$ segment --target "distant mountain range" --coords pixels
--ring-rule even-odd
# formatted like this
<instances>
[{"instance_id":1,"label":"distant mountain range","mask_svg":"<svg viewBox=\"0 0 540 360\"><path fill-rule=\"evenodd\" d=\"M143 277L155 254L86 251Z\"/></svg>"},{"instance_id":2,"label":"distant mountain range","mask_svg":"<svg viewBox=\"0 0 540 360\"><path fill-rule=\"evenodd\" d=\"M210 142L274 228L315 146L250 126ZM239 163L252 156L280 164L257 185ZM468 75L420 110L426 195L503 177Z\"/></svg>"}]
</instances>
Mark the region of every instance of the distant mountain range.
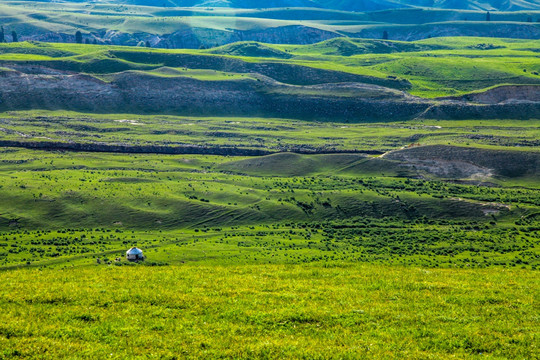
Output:
<instances>
[{"instance_id":1,"label":"distant mountain range","mask_svg":"<svg viewBox=\"0 0 540 360\"><path fill-rule=\"evenodd\" d=\"M140 5L164 7L225 7L249 9L295 7L310 7L348 11L371 11L395 9L425 7L443 9L477 10L496 11L540 10L540 2L533 0L268 0L263 2L259 0L137 0L131 0L109 1L105 0L85 1L75 1L66 1L71 2L106 3ZM61 1L49 1L52 2L63 2Z\"/></svg>"}]
</instances>

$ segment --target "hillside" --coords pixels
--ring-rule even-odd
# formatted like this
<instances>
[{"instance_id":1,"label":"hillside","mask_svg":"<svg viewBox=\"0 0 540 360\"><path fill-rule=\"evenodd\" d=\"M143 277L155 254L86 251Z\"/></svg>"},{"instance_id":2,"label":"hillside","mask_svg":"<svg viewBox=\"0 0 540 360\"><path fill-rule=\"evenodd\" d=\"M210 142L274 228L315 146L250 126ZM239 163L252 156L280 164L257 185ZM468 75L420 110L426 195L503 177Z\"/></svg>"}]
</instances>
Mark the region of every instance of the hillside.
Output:
<instances>
[{"instance_id":1,"label":"hillside","mask_svg":"<svg viewBox=\"0 0 540 360\"><path fill-rule=\"evenodd\" d=\"M428 7L442 9L486 10L495 11L540 10L540 5L534 1L528 0L488 0L484 1L472 0L376 0L366 1L344 0L274 0L265 3L262 7L260 2L255 0L167 0L161 3L157 3L149 0L132 0L108 1L106 0L101 3L117 3L135 5L173 7L224 7L246 9L262 8L308 7L317 7L327 9L351 11L369 11L406 8ZM83 2L75 0L64 0L60 2Z\"/></svg>"},{"instance_id":2,"label":"hillside","mask_svg":"<svg viewBox=\"0 0 540 360\"><path fill-rule=\"evenodd\" d=\"M538 0L172 0L9 0L0 2L0 360L46 359L247 359L389 359L538 359L540 239L540 8Z\"/></svg>"},{"instance_id":3,"label":"hillside","mask_svg":"<svg viewBox=\"0 0 540 360\"><path fill-rule=\"evenodd\" d=\"M64 265L68 262L84 266L95 262L95 257L114 255L125 245L133 241L153 251L154 260L178 264L183 262L254 263L326 262L328 253L337 250L332 260L359 261L358 252L363 254L361 261L436 266L464 265L474 259L474 266L482 267L514 264L519 258L528 268L538 266L536 235L528 228L537 226L540 201L538 194L539 154L537 149L462 147L435 145L396 150L382 157L345 153L304 155L288 153L232 158L225 156L129 152L57 151L3 147L1 163L0 267ZM112 132L117 134L126 123L116 121ZM182 128L182 120L169 118L178 130ZM71 131L83 136L85 129L71 126ZM401 130L397 129L387 134L387 140L394 138ZM469 254L471 240L479 250ZM508 228L520 236L508 238ZM297 249L293 258L288 258L291 248ZM29 253L35 253L35 258L29 261ZM45 121L37 115L33 121Z\"/></svg>"},{"instance_id":4,"label":"hillside","mask_svg":"<svg viewBox=\"0 0 540 360\"><path fill-rule=\"evenodd\" d=\"M330 172L361 175L378 170L387 174L401 172L408 172L408 176L414 177L427 176L446 179L458 179L475 178L487 181L492 177L500 177L515 178L540 176L540 154L535 152L479 149L439 145L405 148L386 153L381 157L371 158L361 154L339 154L311 156L287 153L283 153L227 163L219 168L224 170L253 175L274 175L278 173L283 176L307 176Z\"/></svg>"},{"instance_id":5,"label":"hillside","mask_svg":"<svg viewBox=\"0 0 540 360\"><path fill-rule=\"evenodd\" d=\"M540 116L537 88L540 83L539 69L534 50L539 41L513 41L497 39L487 44L480 38L449 38L441 40L428 40L417 42L404 42L372 40L334 39L312 45L294 46L241 42L210 50L172 51L92 45L25 43L0 45L0 61L3 86L0 90L0 109L5 111L40 109L88 112L117 112L195 116L252 116L348 122L403 120L418 118L445 119L485 118L490 119L511 118L528 119ZM464 61L459 65L454 61L457 55ZM29 81L33 87L22 86Z\"/></svg>"},{"instance_id":6,"label":"hillside","mask_svg":"<svg viewBox=\"0 0 540 360\"><path fill-rule=\"evenodd\" d=\"M461 36L470 36L536 39L540 37L540 6L532 2L507 0L503 2L477 2L418 1L420 5L433 7L418 7L410 2L386 1L346 1L318 2L314 1L272 2L262 9L258 2L241 1L229 3L223 1L215 2L178 2L178 6L173 2L158 3L145 1L124 5L113 2L57 2L7 1L0 3L0 21L5 29L5 38L9 43L13 40L12 31L16 31L18 40L28 40L52 42L75 42L75 32L81 31L84 42L103 44L135 46L150 46L156 48L211 48L241 41L253 41L277 44L311 44L338 37L382 39L386 35L389 39L411 41L434 37ZM486 11L488 8L492 11L488 22Z\"/></svg>"}]
</instances>

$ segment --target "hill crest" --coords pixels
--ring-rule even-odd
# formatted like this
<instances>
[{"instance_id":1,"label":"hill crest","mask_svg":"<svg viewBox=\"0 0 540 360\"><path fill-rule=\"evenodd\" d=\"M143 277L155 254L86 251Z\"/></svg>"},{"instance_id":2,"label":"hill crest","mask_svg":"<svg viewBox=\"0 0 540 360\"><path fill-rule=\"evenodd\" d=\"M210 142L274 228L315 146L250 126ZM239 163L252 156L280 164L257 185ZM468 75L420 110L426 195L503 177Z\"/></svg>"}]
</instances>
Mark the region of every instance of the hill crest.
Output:
<instances>
[{"instance_id":1,"label":"hill crest","mask_svg":"<svg viewBox=\"0 0 540 360\"><path fill-rule=\"evenodd\" d=\"M528 0L485 0L481 1L475 0L272 0L265 2L262 7L260 0L168 0L158 3L152 0L134 0L106 1L91 1L102 4L106 3L160 7L224 7L244 9L276 8L297 7L308 7L350 11L372 11L407 8L416 8L421 7L425 8L448 9L498 11L540 10L540 4L534 1ZM71 0L73 1L61 1L66 3L73 2L79 3L83 1Z\"/></svg>"}]
</instances>

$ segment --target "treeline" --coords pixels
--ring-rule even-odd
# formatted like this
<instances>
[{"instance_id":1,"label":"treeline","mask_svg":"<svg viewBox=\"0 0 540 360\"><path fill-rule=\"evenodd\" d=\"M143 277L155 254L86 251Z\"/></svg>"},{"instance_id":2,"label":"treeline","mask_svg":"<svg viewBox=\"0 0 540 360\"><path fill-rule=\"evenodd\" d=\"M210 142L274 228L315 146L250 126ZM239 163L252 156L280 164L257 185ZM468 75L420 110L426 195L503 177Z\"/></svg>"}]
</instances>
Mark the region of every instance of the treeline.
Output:
<instances>
[{"instance_id":1,"label":"treeline","mask_svg":"<svg viewBox=\"0 0 540 360\"><path fill-rule=\"evenodd\" d=\"M3 26L0 26L0 43L7 43L5 31ZM12 42L18 42L18 35L16 31L12 29L11 34Z\"/></svg>"},{"instance_id":2,"label":"treeline","mask_svg":"<svg viewBox=\"0 0 540 360\"><path fill-rule=\"evenodd\" d=\"M78 29L75 34L75 42L79 44L83 44L83 34ZM139 47L152 47L149 41L141 41L136 45ZM98 42L96 38L92 38L94 39L92 40L88 38L85 38L84 41L85 44L94 44L94 45L98 44Z\"/></svg>"}]
</instances>

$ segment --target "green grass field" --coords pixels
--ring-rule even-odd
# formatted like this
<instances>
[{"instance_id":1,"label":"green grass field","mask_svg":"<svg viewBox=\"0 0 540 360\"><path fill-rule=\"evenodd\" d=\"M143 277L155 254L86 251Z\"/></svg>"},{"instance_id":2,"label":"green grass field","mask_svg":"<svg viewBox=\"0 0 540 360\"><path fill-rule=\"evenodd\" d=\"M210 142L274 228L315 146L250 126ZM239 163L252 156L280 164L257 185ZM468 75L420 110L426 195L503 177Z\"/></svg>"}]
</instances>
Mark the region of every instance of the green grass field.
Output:
<instances>
[{"instance_id":1,"label":"green grass field","mask_svg":"<svg viewBox=\"0 0 540 360\"><path fill-rule=\"evenodd\" d=\"M538 267L539 184L538 121L416 121L393 123L350 124L255 118L196 118L113 114L101 115L69 112L31 111L4 113L0 120L3 141L16 142L21 148L4 148L0 154L0 193L3 199L0 209L0 264L3 268L78 265L94 265L97 258L115 259L133 242L146 248L152 261L165 264L193 262L220 264L300 263L344 261L443 267ZM192 146L267 151L269 156L166 155L155 154L188 145ZM47 151L32 149L40 144L53 149L56 144L81 144L96 152ZM128 153L107 153L101 146L126 145ZM283 153L297 150L315 154Z\"/></svg>"},{"instance_id":2,"label":"green grass field","mask_svg":"<svg viewBox=\"0 0 540 360\"><path fill-rule=\"evenodd\" d=\"M434 120L419 118L397 122L390 113L386 121L307 121L259 116L180 116L176 113L90 113L60 110L55 106L0 112L0 359L114 358L347 359L534 359L539 357L540 177L540 120ZM0 45L0 73L7 87L21 79L92 79L88 83L108 84L123 76L193 79L198 87L211 82L220 92L226 84L255 84L253 92L275 91L280 96L370 97L380 101L413 95L426 98L465 94L497 97L497 91L515 91L508 99L526 89L533 104L540 81L539 41L452 37L410 42L349 39L335 39L311 45L274 45L248 41L204 50L173 50L30 42ZM125 251L133 245L142 248L147 259L139 264L125 261ZM360 90L329 86L327 82L369 83ZM149 20L135 7L123 7L119 14L130 11L144 24ZM8 93L2 103L21 100ZM33 10L55 5L30 3ZM137 20L129 18L121 26L131 27ZM56 77L57 70L74 72Z\"/></svg>"},{"instance_id":3,"label":"green grass field","mask_svg":"<svg viewBox=\"0 0 540 360\"><path fill-rule=\"evenodd\" d=\"M41 38L60 39L73 39L73 34L79 29L87 38L127 45L136 45L141 41L149 40L161 47L179 42L190 47L221 45L240 40L239 31L248 39L254 33L261 33L276 43L313 43L313 38L298 33L287 35L287 27L307 28L316 38L325 39L340 36L367 38L382 38L384 30L388 32L391 39L410 40L444 36L471 36L537 38L540 13L537 3L521 1L500 3L489 6L486 2L454 9L459 3L432 3L433 8L421 8L429 3L421 2L414 6L407 2L384 2L378 6L368 6L374 2L365 3L333 1L320 4L306 1L289 4L283 1L265 4L271 8L260 8L260 3L236 2L205 3L187 2L145 2L123 3L102 1L96 3L33 1L4 1L0 7L0 19L10 31L15 29L24 40L32 40ZM189 41L183 42L177 38L178 33L188 37ZM492 10L491 21L485 21L488 8ZM492 11L496 8L522 11ZM275 33L276 27L283 31Z\"/></svg>"},{"instance_id":4,"label":"green grass field","mask_svg":"<svg viewBox=\"0 0 540 360\"><path fill-rule=\"evenodd\" d=\"M394 150L383 157L358 153L305 155L281 152L264 157L70 152L4 148L0 153L0 325L0 359L36 358L209 358L259 359L296 358L393 358L528 359L538 357L538 288L540 203L538 178L537 121L429 121L371 124L348 124L305 122L277 119L186 118L163 116L96 115L65 112L7 112L0 118L4 139L71 142L175 145L184 142L251 147L256 138L268 151L279 151L284 146L320 147L330 137L338 149ZM474 151L475 172L490 167L492 174L469 175L469 165L446 163L453 171L441 174L419 160L397 161L401 154L412 154L424 149L426 155L445 150L431 161L446 161L445 156L466 158L467 151ZM146 261L137 265L124 260L124 252L134 244L144 249ZM219 138L209 133L235 132L237 137ZM433 145L401 150L412 142ZM189 124L190 133L179 132Z\"/></svg>"},{"instance_id":5,"label":"green grass field","mask_svg":"<svg viewBox=\"0 0 540 360\"><path fill-rule=\"evenodd\" d=\"M404 164L392 159L403 152L392 153L387 159L357 154L305 155L279 154L262 157L231 157L188 155L69 153L14 149L6 149L2 152L0 193L3 200L0 211L0 265L5 268L47 266L94 265L97 258L115 259L132 243L147 248L149 260L167 264L194 262L224 264L332 262L336 261L420 265L430 267L490 267L494 266L535 268L539 265L538 226L540 207L538 192L538 168L531 169L526 163L538 164L538 154L534 152L479 149L475 153L476 165L449 162L442 157L432 159L441 162L453 170L445 173L431 170L419 160ZM442 147L452 156L472 148ZM492 167L492 174L482 173L484 166Z\"/></svg>"},{"instance_id":6,"label":"green grass field","mask_svg":"<svg viewBox=\"0 0 540 360\"><path fill-rule=\"evenodd\" d=\"M233 359L274 358L322 359L393 358L427 359L444 358L477 359L532 359L538 356L538 288L537 273L524 270L429 270L411 267L367 266L345 264L327 267L317 265L291 266L268 265L234 266L119 267L2 272L0 328L0 359L34 358L68 358L79 359L102 358L200 359L229 358Z\"/></svg>"},{"instance_id":7,"label":"green grass field","mask_svg":"<svg viewBox=\"0 0 540 360\"><path fill-rule=\"evenodd\" d=\"M276 152L297 151L312 152L353 151L390 151L416 143L424 145L454 145L480 147L490 149L505 149L538 152L540 132L538 120L516 121L507 120L449 121L420 120L416 121L361 124L326 122L310 122L286 119L214 117L194 117L155 115L111 114L89 114L61 111L16 111L0 114L0 139L25 142L73 142L87 144L124 144L136 146L147 146L152 145L170 147L185 145L228 147Z\"/></svg>"}]
</instances>

